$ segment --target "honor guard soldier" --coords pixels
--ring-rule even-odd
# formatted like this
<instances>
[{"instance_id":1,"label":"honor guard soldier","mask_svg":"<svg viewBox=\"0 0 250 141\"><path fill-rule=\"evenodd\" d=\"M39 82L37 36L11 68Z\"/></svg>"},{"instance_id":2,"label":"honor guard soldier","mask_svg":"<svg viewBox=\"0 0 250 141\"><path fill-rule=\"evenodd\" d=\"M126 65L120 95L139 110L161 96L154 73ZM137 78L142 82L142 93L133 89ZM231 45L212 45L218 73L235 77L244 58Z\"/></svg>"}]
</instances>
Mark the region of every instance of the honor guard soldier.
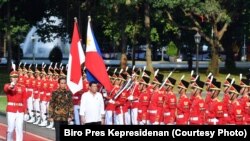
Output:
<instances>
[{"instance_id":1,"label":"honor guard soldier","mask_svg":"<svg viewBox=\"0 0 250 141\"><path fill-rule=\"evenodd\" d=\"M111 73L108 74L112 75L113 83L113 87L111 91L111 92L106 95L107 94L104 94L105 102L106 100L105 111L106 111L105 114L105 124L108 125L114 125L115 123L115 100L114 102L113 98L118 91L119 91L120 87L121 79L117 78L119 77L119 73L116 73L116 69L113 74Z\"/></svg>"},{"instance_id":2,"label":"honor guard soldier","mask_svg":"<svg viewBox=\"0 0 250 141\"><path fill-rule=\"evenodd\" d=\"M26 97L25 95L26 99L27 97L26 102L28 98L29 97L27 93L27 85L28 87L27 80L29 79L28 74L28 70L26 68L26 63L25 63L22 70L23 70L23 77L22 84L25 88L26 92ZM29 118L29 116L27 112L24 116L24 121L27 121Z\"/></svg>"},{"instance_id":3,"label":"honor guard soldier","mask_svg":"<svg viewBox=\"0 0 250 141\"><path fill-rule=\"evenodd\" d=\"M41 119L40 114L40 92L42 84L41 76L41 72L38 70L37 65L36 63L35 77L36 75L36 81L34 89L34 102L35 118L35 122L32 124L39 124Z\"/></svg>"},{"instance_id":4,"label":"honor guard soldier","mask_svg":"<svg viewBox=\"0 0 250 141\"><path fill-rule=\"evenodd\" d=\"M207 121L209 110L208 112L209 107L208 107L212 101L211 97L212 93L210 88L212 85L212 83L216 81L216 78L213 77L211 73L210 73L207 78L207 79L205 83L206 87L206 91L205 104L206 111L205 114L205 120L204 118L205 123L203 124L208 124Z\"/></svg>"},{"instance_id":5,"label":"honor guard soldier","mask_svg":"<svg viewBox=\"0 0 250 141\"><path fill-rule=\"evenodd\" d=\"M139 125L146 125L147 123L148 116L147 112L150 101L150 99L151 95L149 89L147 89L148 84L150 80L150 78L145 76L142 76L142 79L138 82L140 83L139 87L140 93L139 97L138 114L137 120L138 120Z\"/></svg>"},{"instance_id":6,"label":"honor guard soldier","mask_svg":"<svg viewBox=\"0 0 250 141\"><path fill-rule=\"evenodd\" d=\"M122 73L121 73L119 77L120 80L121 78L121 84L124 84L114 96L112 99L113 99L115 103L114 103L116 107L115 108L115 121L117 125L122 125L126 124L125 118L128 111L126 103L127 101L127 99L129 95L128 91L126 89L126 83L124 83L127 79L127 75Z\"/></svg>"},{"instance_id":7,"label":"honor guard soldier","mask_svg":"<svg viewBox=\"0 0 250 141\"><path fill-rule=\"evenodd\" d=\"M249 125L250 125L250 92L248 93L248 103L247 103L247 107L245 108L245 111L246 109L249 109L247 110L247 114L246 114L246 123ZM246 78L250 81L250 73L249 74L246 74ZM250 90L249 91L250 91Z\"/></svg>"},{"instance_id":8,"label":"honor guard soldier","mask_svg":"<svg viewBox=\"0 0 250 141\"><path fill-rule=\"evenodd\" d=\"M231 85L235 82L234 79L233 77L233 79L229 78L230 76L230 74L228 74L225 81L223 85L224 87L223 93L224 93L223 97L223 101L222 99L224 105L223 107L225 108L224 115L224 123L227 124L229 123L230 119L228 112L229 112L230 100L230 96L229 92Z\"/></svg>"},{"instance_id":9,"label":"honor guard soldier","mask_svg":"<svg viewBox=\"0 0 250 141\"><path fill-rule=\"evenodd\" d=\"M163 120L164 124L168 125L172 125L175 124L176 118L176 112L177 100L176 96L173 92L173 89L176 82L176 80L171 77L168 77L168 78L165 85L167 85L167 93L165 97L163 108Z\"/></svg>"},{"instance_id":10,"label":"honor guard soldier","mask_svg":"<svg viewBox=\"0 0 250 141\"><path fill-rule=\"evenodd\" d=\"M31 123L35 122L34 111L33 99L33 95L34 89L33 89L35 85L36 81L36 80L34 76L34 72L31 68L32 64L30 64L28 71L29 79L26 80L27 88L27 97L28 95L27 101L28 113L30 117L30 119L26 122Z\"/></svg>"},{"instance_id":11,"label":"honor guard soldier","mask_svg":"<svg viewBox=\"0 0 250 141\"><path fill-rule=\"evenodd\" d=\"M134 69L130 69L127 71L129 76L131 77L132 81L132 85L130 89L130 94L128 98L128 103L129 101L130 107L129 112L131 116L131 121L132 125L138 125L137 117L138 115L139 98L140 93L139 86L140 85L138 81L138 78L140 74L140 71L134 71Z\"/></svg>"},{"instance_id":12,"label":"honor guard soldier","mask_svg":"<svg viewBox=\"0 0 250 141\"><path fill-rule=\"evenodd\" d=\"M207 123L210 125L216 125L220 124L220 125L224 124L224 113L225 109L223 103L224 102L221 102L218 98L219 93L220 93L221 82L214 81L213 80L211 85L210 83L211 97L211 101L208 106L208 112Z\"/></svg>"},{"instance_id":13,"label":"honor guard soldier","mask_svg":"<svg viewBox=\"0 0 250 141\"><path fill-rule=\"evenodd\" d=\"M249 100L250 84L249 79L244 79L246 78L242 79L241 80L240 84L241 88L240 94L242 94L241 98L239 99L240 105L242 105L245 118L245 123L246 125L249 119Z\"/></svg>"},{"instance_id":14,"label":"honor guard soldier","mask_svg":"<svg viewBox=\"0 0 250 141\"><path fill-rule=\"evenodd\" d=\"M196 80L196 82L194 86L193 85L194 89L192 94L194 98L192 104L190 111L190 117L189 122L190 120L190 125L203 125L204 123L205 106L205 103L201 96L203 87L204 87L204 82L200 81L201 80Z\"/></svg>"},{"instance_id":15,"label":"honor guard soldier","mask_svg":"<svg viewBox=\"0 0 250 141\"><path fill-rule=\"evenodd\" d=\"M15 64L12 64L13 71L10 74L10 83L5 84L4 87L4 92L6 93L7 97L7 106L6 110L7 114L7 122L8 126L7 131L7 141L13 141L14 137L13 133L16 132L16 141L22 141L23 139L23 127L24 113L26 113L27 108L26 91L24 86L19 84L18 79L18 73L15 68Z\"/></svg>"},{"instance_id":16,"label":"honor guard soldier","mask_svg":"<svg viewBox=\"0 0 250 141\"><path fill-rule=\"evenodd\" d=\"M245 123L245 120L244 113L242 105L241 106L237 98L240 94L241 86L237 85L238 84L233 84L230 88L230 92L229 90L230 96L230 105L229 112L230 120L229 124L237 125L241 125Z\"/></svg>"},{"instance_id":17,"label":"honor guard soldier","mask_svg":"<svg viewBox=\"0 0 250 141\"><path fill-rule=\"evenodd\" d=\"M176 124L179 125L187 125L188 123L190 111L191 102L189 98L187 97L186 93L189 86L189 82L188 82L184 80L183 81L184 75L181 79L179 85L178 83L179 95L180 95L179 100L177 106L177 107Z\"/></svg>"},{"instance_id":18,"label":"honor guard soldier","mask_svg":"<svg viewBox=\"0 0 250 141\"><path fill-rule=\"evenodd\" d=\"M41 75L42 79L42 83L41 87L42 87L40 90L40 114L41 120L40 124L37 125L43 127L46 126L47 126L47 106L46 95L48 92L48 87L49 85L47 77L47 73L45 71L46 63L43 67L42 65L42 70Z\"/></svg>"},{"instance_id":19,"label":"honor guard soldier","mask_svg":"<svg viewBox=\"0 0 250 141\"><path fill-rule=\"evenodd\" d=\"M148 109L149 120L150 124L155 125L159 125L162 120L163 117L162 116L163 109L164 97L165 96L163 91L160 91L160 87L163 82L164 75L160 74L155 74L155 77L152 83L154 84L154 90L151 96L150 103Z\"/></svg>"}]
</instances>

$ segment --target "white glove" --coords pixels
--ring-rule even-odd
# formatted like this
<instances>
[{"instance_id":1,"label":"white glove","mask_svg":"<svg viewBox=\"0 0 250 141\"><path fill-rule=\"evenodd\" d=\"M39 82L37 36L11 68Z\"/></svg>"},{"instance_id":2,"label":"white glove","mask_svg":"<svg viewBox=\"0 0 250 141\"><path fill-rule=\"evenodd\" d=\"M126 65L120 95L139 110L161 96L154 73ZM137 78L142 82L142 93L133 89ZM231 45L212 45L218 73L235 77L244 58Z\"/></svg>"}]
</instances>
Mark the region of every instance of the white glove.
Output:
<instances>
[{"instance_id":1,"label":"white glove","mask_svg":"<svg viewBox=\"0 0 250 141\"><path fill-rule=\"evenodd\" d=\"M13 86L16 84L13 82L10 83L12 87Z\"/></svg>"},{"instance_id":2,"label":"white glove","mask_svg":"<svg viewBox=\"0 0 250 141\"><path fill-rule=\"evenodd\" d=\"M14 88L15 84L14 82L11 82L10 85L11 88Z\"/></svg>"},{"instance_id":3,"label":"white glove","mask_svg":"<svg viewBox=\"0 0 250 141\"><path fill-rule=\"evenodd\" d=\"M133 95L130 95L127 99L131 101L133 100Z\"/></svg>"},{"instance_id":4,"label":"white glove","mask_svg":"<svg viewBox=\"0 0 250 141\"><path fill-rule=\"evenodd\" d=\"M107 93L103 93L103 97L107 97Z\"/></svg>"},{"instance_id":5,"label":"white glove","mask_svg":"<svg viewBox=\"0 0 250 141\"><path fill-rule=\"evenodd\" d=\"M108 102L112 104L115 104L115 101L111 99L108 101Z\"/></svg>"}]
</instances>

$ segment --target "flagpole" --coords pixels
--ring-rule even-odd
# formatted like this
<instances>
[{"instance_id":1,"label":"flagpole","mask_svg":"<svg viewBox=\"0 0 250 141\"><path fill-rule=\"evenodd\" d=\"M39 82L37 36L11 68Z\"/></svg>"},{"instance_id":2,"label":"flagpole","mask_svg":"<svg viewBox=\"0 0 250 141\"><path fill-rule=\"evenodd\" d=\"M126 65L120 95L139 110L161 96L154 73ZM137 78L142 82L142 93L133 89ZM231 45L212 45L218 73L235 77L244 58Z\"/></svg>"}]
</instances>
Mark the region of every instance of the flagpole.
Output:
<instances>
[{"instance_id":1,"label":"flagpole","mask_svg":"<svg viewBox=\"0 0 250 141\"><path fill-rule=\"evenodd\" d=\"M88 16L88 20L90 23L91 19L91 16Z\"/></svg>"},{"instance_id":2,"label":"flagpole","mask_svg":"<svg viewBox=\"0 0 250 141\"><path fill-rule=\"evenodd\" d=\"M74 17L74 20L77 24L77 28L80 38L81 44L82 42L82 36L80 31L79 28L77 17Z\"/></svg>"},{"instance_id":3,"label":"flagpole","mask_svg":"<svg viewBox=\"0 0 250 141\"><path fill-rule=\"evenodd\" d=\"M75 24L78 26L76 26L79 34L81 46L82 44L82 36L80 30L79 32L79 27L77 17L74 17L74 21L78 24ZM82 45L82 47L84 51L84 47ZM81 68L82 68L82 67L81 66Z\"/></svg>"},{"instance_id":4,"label":"flagpole","mask_svg":"<svg viewBox=\"0 0 250 141\"><path fill-rule=\"evenodd\" d=\"M81 69L82 65L85 61L85 56L83 50L79 33L77 21L77 19L75 16L74 21L74 25L72 38L71 42L69 58L68 67L67 84L69 88L72 92L74 94L78 91L82 89L83 84L82 83L82 73Z\"/></svg>"}]
</instances>

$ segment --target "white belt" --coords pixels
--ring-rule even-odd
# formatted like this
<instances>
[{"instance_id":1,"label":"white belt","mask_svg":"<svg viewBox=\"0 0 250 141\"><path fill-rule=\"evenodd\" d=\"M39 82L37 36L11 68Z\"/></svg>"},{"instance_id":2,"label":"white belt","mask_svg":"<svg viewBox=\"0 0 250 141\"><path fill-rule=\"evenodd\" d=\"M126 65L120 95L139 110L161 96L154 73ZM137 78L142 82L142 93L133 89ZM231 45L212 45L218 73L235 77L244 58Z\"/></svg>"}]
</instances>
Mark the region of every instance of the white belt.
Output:
<instances>
[{"instance_id":1,"label":"white belt","mask_svg":"<svg viewBox=\"0 0 250 141\"><path fill-rule=\"evenodd\" d=\"M21 103L8 102L7 105L12 106L23 106L23 104Z\"/></svg>"},{"instance_id":2,"label":"white belt","mask_svg":"<svg viewBox=\"0 0 250 141\"><path fill-rule=\"evenodd\" d=\"M154 114L157 113L157 110L148 110L148 113Z\"/></svg>"},{"instance_id":3,"label":"white belt","mask_svg":"<svg viewBox=\"0 0 250 141\"><path fill-rule=\"evenodd\" d=\"M219 122L219 120L215 118L211 118L213 119L208 119L208 122L211 122L215 124L218 122Z\"/></svg>"},{"instance_id":4,"label":"white belt","mask_svg":"<svg viewBox=\"0 0 250 141\"><path fill-rule=\"evenodd\" d=\"M29 88L27 88L27 91L33 91L33 89Z\"/></svg>"},{"instance_id":5,"label":"white belt","mask_svg":"<svg viewBox=\"0 0 250 141\"><path fill-rule=\"evenodd\" d=\"M170 112L166 112L165 114L164 112L164 116L170 116Z\"/></svg>"},{"instance_id":6,"label":"white belt","mask_svg":"<svg viewBox=\"0 0 250 141\"><path fill-rule=\"evenodd\" d=\"M73 99L78 99L78 97L74 96Z\"/></svg>"},{"instance_id":7,"label":"white belt","mask_svg":"<svg viewBox=\"0 0 250 141\"><path fill-rule=\"evenodd\" d=\"M46 93L46 96L50 96L52 94L50 93Z\"/></svg>"},{"instance_id":8,"label":"white belt","mask_svg":"<svg viewBox=\"0 0 250 141\"><path fill-rule=\"evenodd\" d=\"M138 110L138 113L142 113L142 110Z\"/></svg>"},{"instance_id":9,"label":"white belt","mask_svg":"<svg viewBox=\"0 0 250 141\"><path fill-rule=\"evenodd\" d=\"M190 120L197 121L198 121L198 117L191 117Z\"/></svg>"},{"instance_id":10,"label":"white belt","mask_svg":"<svg viewBox=\"0 0 250 141\"><path fill-rule=\"evenodd\" d=\"M184 117L183 113L182 115L177 115L177 118L184 118Z\"/></svg>"},{"instance_id":11,"label":"white belt","mask_svg":"<svg viewBox=\"0 0 250 141\"><path fill-rule=\"evenodd\" d=\"M44 92L40 92L40 94L44 94Z\"/></svg>"},{"instance_id":12,"label":"white belt","mask_svg":"<svg viewBox=\"0 0 250 141\"><path fill-rule=\"evenodd\" d=\"M34 93L38 93L37 89L35 92L34 90Z\"/></svg>"},{"instance_id":13,"label":"white belt","mask_svg":"<svg viewBox=\"0 0 250 141\"><path fill-rule=\"evenodd\" d=\"M131 101L134 102L139 102L139 100L134 100L136 101Z\"/></svg>"}]
</instances>

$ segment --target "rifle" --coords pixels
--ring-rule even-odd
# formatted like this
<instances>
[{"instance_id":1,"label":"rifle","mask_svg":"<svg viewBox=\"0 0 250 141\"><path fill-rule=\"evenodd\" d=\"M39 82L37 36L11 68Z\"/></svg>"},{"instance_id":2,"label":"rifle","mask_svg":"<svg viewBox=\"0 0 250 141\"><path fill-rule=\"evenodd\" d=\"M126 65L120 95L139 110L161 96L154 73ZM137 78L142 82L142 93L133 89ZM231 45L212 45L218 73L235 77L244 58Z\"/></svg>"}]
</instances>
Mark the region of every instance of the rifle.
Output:
<instances>
[{"instance_id":1,"label":"rifle","mask_svg":"<svg viewBox=\"0 0 250 141\"><path fill-rule=\"evenodd\" d=\"M131 83L132 79L130 78L127 82L126 80L125 86L124 84L122 88L120 88L120 89L114 96L114 100L118 98L121 93L128 88L130 83Z\"/></svg>"},{"instance_id":2,"label":"rifle","mask_svg":"<svg viewBox=\"0 0 250 141\"><path fill-rule=\"evenodd\" d=\"M159 89L163 89L162 88L165 84L170 76L172 75L172 71L171 71L168 76L167 76L162 84Z\"/></svg>"}]
</instances>

